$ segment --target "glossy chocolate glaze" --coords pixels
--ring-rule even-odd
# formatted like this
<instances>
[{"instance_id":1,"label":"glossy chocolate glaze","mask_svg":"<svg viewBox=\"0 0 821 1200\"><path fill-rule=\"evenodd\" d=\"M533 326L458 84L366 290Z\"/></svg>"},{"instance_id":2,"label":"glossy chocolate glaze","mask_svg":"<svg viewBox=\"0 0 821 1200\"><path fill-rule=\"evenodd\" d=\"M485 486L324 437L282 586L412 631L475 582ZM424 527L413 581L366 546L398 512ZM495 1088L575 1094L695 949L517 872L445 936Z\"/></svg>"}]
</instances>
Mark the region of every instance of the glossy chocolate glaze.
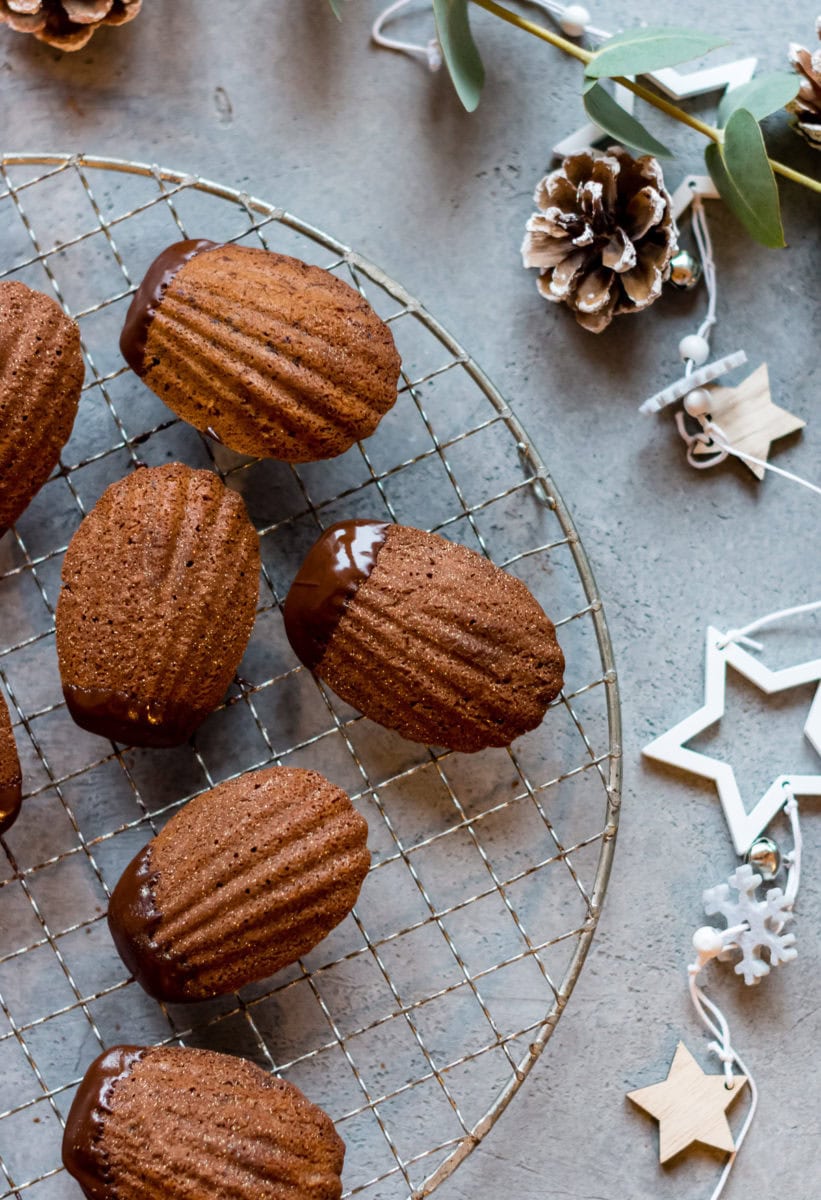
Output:
<instances>
[{"instance_id":1,"label":"glossy chocolate glaze","mask_svg":"<svg viewBox=\"0 0 821 1200\"><path fill-rule=\"evenodd\" d=\"M154 891L157 875L151 864L151 844L149 843L135 857L125 869L111 897L108 913L108 923L113 941L125 965L147 993L156 999L171 1002L182 1002L187 999L171 963L166 964L153 943L153 936L162 915L155 908Z\"/></svg>"},{"instance_id":2,"label":"glossy chocolate glaze","mask_svg":"<svg viewBox=\"0 0 821 1200\"><path fill-rule=\"evenodd\" d=\"M78 1089L67 1119L62 1146L63 1163L68 1171L78 1182L88 1200L110 1200L105 1151L101 1144L106 1116L111 1110L113 1093L118 1083L129 1074L134 1065L146 1052L145 1048L133 1046L118 1046L104 1053L92 1063Z\"/></svg>"},{"instance_id":3,"label":"glossy chocolate glaze","mask_svg":"<svg viewBox=\"0 0 821 1200\"><path fill-rule=\"evenodd\" d=\"M166 290L182 267L200 252L214 248L220 244L206 239L192 239L173 244L164 250L149 267L131 302L120 338L120 350L129 366L139 375L145 374L144 358L149 329L154 316Z\"/></svg>"},{"instance_id":4,"label":"glossy chocolate glaze","mask_svg":"<svg viewBox=\"0 0 821 1200\"><path fill-rule=\"evenodd\" d=\"M388 523L359 519L340 522L326 530L308 553L290 588L284 607L285 630L292 647L303 664L312 671L319 665L332 636L347 606L362 583L370 576L389 529Z\"/></svg>"},{"instance_id":5,"label":"glossy chocolate glaze","mask_svg":"<svg viewBox=\"0 0 821 1200\"><path fill-rule=\"evenodd\" d=\"M165 703L160 706L151 707L121 692L105 688L96 689L67 685L62 689L72 719L82 728L117 742L157 748L177 746L189 738L205 715L180 704Z\"/></svg>"},{"instance_id":6,"label":"glossy chocolate glaze","mask_svg":"<svg viewBox=\"0 0 821 1200\"><path fill-rule=\"evenodd\" d=\"M14 823L20 811L22 798L22 781L20 779L0 785L0 835L4 834Z\"/></svg>"}]
</instances>

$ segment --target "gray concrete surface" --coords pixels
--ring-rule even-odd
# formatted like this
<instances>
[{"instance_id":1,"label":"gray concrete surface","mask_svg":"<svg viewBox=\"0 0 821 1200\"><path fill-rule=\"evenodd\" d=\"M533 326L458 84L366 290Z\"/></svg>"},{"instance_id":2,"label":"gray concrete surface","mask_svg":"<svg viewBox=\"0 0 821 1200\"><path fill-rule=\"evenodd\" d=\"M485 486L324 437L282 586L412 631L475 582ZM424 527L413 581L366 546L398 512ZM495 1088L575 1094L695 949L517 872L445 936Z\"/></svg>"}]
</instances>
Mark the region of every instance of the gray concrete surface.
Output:
<instances>
[{"instance_id":1,"label":"gray concrete surface","mask_svg":"<svg viewBox=\"0 0 821 1200\"><path fill-rule=\"evenodd\" d=\"M719 1159L697 1152L661 1171L655 1162L656 1129L624 1101L625 1091L663 1077L679 1036L704 1058L705 1043L687 1006L683 974L692 929L700 922L700 891L725 876L735 861L711 787L642 765L639 747L701 701L703 631L708 619L726 627L819 593L817 499L776 477L759 484L740 466L699 474L688 469L670 420L638 418L636 402L677 373L676 344L696 323L705 297L668 297L642 318L620 322L598 339L581 332L563 310L545 307L517 260L522 228L553 141L581 121L576 66L483 13L475 21L489 70L485 98L474 117L462 113L444 76L432 79L417 64L370 49L366 32L379 4L352 0L339 27L319 0L147 0L143 17L125 29L105 32L76 56L62 55L3 30L0 40L0 125L6 150L72 149L146 159L211 176L273 199L355 246L416 293L478 358L531 430L578 522L606 601L622 686L626 755L623 821L607 905L590 959L547 1053L503 1121L440 1193L444 1198L508 1196L594 1200L707 1197L718 1174ZM761 1089L760 1112L726 1195L779 1194L810 1200L819 1193L819 1019L817 1003L821 861L817 803L807 803L805 874L797 926L800 959L753 992L725 973L714 984ZM768 361L775 398L808 420L808 430L777 448L775 462L817 480L820 475L817 197L787 184L782 189L789 250L774 253L755 247L718 205L710 208L720 278L718 351L744 346L753 364ZM758 53L766 67L781 66L789 40L810 39L817 10L808 0L777 6L728 0L719 10L706 0L650 12L636 0L601 0L594 17L605 26L659 18L722 28L738 54ZM773 703L734 683L728 716L710 745L731 757L750 790L797 761L811 769L799 736L808 690ZM668 126L663 134L679 153L667 177L701 168L701 139ZM820 163L776 120L770 122L772 149L805 171ZM817 654L819 625L806 621L799 636L772 638L783 657Z\"/></svg>"}]
</instances>

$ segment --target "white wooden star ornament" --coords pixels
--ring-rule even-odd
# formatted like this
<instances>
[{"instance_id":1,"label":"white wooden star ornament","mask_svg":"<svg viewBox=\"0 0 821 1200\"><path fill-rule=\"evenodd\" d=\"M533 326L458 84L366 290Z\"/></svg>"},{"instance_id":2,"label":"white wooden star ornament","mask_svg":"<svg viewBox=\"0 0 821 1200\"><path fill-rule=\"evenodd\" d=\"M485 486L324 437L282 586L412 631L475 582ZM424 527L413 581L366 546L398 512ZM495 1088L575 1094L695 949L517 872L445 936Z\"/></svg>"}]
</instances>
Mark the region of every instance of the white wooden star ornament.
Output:
<instances>
[{"instance_id":1,"label":"white wooden star ornament","mask_svg":"<svg viewBox=\"0 0 821 1200\"><path fill-rule=\"evenodd\" d=\"M628 1099L659 1122L659 1161L663 1164L695 1142L729 1153L735 1152L735 1145L725 1112L742 1091L747 1081L744 1075L734 1075L732 1088L727 1086L724 1074L705 1074L683 1043L679 1042L668 1076L664 1081L628 1093Z\"/></svg>"},{"instance_id":2,"label":"white wooden star ornament","mask_svg":"<svg viewBox=\"0 0 821 1200\"><path fill-rule=\"evenodd\" d=\"M784 805L790 794L808 796L821 796L821 774L784 774L775 778L765 793L749 811L745 808L732 765L712 757L687 748L686 743L720 719L725 709L726 673L728 665L768 695L813 682L821 682L821 658L778 670L771 669L712 625L707 631L706 644L705 700L703 706L646 746L642 753L652 760L677 767L715 782L736 852L743 856ZM821 685L817 690L804 726L804 733L815 750L821 755Z\"/></svg>"}]
</instances>

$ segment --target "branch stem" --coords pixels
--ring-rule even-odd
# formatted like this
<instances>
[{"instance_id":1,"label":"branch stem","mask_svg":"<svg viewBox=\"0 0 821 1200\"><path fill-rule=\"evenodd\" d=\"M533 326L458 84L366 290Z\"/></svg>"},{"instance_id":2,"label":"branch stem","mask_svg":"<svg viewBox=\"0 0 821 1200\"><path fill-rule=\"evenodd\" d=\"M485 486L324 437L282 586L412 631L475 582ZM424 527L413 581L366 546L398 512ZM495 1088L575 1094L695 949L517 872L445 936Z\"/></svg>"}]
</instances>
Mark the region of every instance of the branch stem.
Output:
<instances>
[{"instance_id":1,"label":"branch stem","mask_svg":"<svg viewBox=\"0 0 821 1200\"><path fill-rule=\"evenodd\" d=\"M516 27L548 43L586 64L592 59L593 53L566 38L506 8L492 0L471 0L474 4ZM692 128L714 142L721 142L721 131L681 109L642 85L626 78L620 77L615 81L670 117ZM774 172L817 193L821 193L821 180L817 180L773 159L768 159Z\"/></svg>"}]
</instances>

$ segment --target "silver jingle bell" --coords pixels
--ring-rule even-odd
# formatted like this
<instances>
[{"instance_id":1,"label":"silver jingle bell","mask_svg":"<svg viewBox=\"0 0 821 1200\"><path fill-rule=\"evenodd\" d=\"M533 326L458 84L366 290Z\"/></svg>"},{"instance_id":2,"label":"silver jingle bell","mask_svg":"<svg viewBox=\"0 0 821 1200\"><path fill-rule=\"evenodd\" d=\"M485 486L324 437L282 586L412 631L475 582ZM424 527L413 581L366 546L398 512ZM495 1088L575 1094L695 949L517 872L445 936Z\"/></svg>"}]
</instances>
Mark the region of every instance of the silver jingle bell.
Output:
<instances>
[{"instance_id":1,"label":"silver jingle bell","mask_svg":"<svg viewBox=\"0 0 821 1200\"><path fill-rule=\"evenodd\" d=\"M702 263L687 250L680 250L672 258L670 263L671 267L670 281L673 287L683 291L688 291L694 289L700 281L702 274Z\"/></svg>"},{"instance_id":2,"label":"silver jingle bell","mask_svg":"<svg viewBox=\"0 0 821 1200\"><path fill-rule=\"evenodd\" d=\"M781 865L781 854L778 846L772 839L762 836L753 843L746 855L746 860L761 877L764 882L770 882L776 877Z\"/></svg>"}]
</instances>

